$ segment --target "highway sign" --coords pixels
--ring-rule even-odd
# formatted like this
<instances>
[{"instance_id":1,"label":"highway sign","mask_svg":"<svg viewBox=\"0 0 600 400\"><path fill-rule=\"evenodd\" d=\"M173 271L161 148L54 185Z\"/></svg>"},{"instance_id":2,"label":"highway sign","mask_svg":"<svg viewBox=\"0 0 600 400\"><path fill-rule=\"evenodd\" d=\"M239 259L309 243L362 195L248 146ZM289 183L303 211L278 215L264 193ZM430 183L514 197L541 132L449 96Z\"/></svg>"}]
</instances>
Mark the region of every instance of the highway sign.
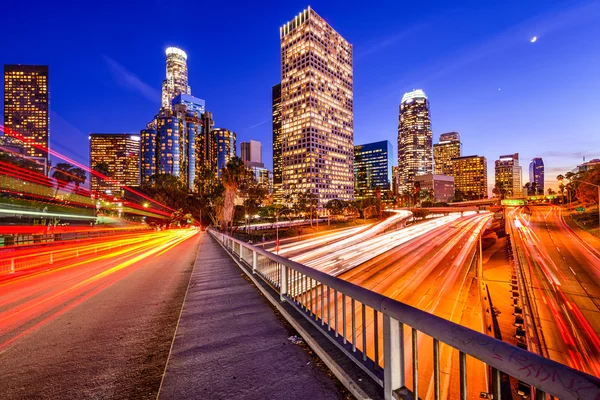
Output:
<instances>
[{"instance_id":1,"label":"highway sign","mask_svg":"<svg viewBox=\"0 0 600 400\"><path fill-rule=\"evenodd\" d=\"M577 212L585 212L586 209L583 207L579 207L575 209Z\"/></svg>"},{"instance_id":2,"label":"highway sign","mask_svg":"<svg viewBox=\"0 0 600 400\"><path fill-rule=\"evenodd\" d=\"M507 206L521 206L525 204L525 201L522 199L503 199L502 201L501 199L501 204Z\"/></svg>"}]
</instances>

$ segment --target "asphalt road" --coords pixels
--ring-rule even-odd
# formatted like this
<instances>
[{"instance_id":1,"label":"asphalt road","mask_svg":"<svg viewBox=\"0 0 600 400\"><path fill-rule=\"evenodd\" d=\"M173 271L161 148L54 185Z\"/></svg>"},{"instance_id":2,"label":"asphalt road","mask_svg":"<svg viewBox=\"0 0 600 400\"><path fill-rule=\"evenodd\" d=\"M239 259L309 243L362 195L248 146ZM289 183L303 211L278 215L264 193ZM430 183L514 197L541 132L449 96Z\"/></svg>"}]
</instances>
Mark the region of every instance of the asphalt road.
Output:
<instances>
[{"instance_id":1,"label":"asphalt road","mask_svg":"<svg viewBox=\"0 0 600 400\"><path fill-rule=\"evenodd\" d=\"M338 276L343 279L479 331L483 330L478 288L473 271L469 266L477 241L477 232L485 228L490 214L478 214L457 219L414 237L407 241L395 241L386 234L379 236L377 242L382 245L388 245L392 248ZM442 398L454 398L458 393L458 353L443 345L440 349ZM433 394L432 338L419 334L419 397L430 398ZM473 399L478 398L481 391L487 391L486 372L482 363L468 358L469 393ZM329 301L326 292L323 308L320 301L321 287L315 287L307 297L312 298L312 308L319 316L323 313L326 323L331 313L331 324L335 326L335 307L333 293ZM373 311L367 308L366 329L367 355L383 366L383 355L381 351L375 356L375 333L373 319ZM411 338L409 329L405 327L405 361L408 387L412 387L411 350ZM362 306L358 303L355 311L357 348L363 350L362 319ZM346 299L346 314L347 338L352 340L351 311L350 300ZM340 294L337 299L337 325L341 326L343 319L343 302ZM379 350L383 345L383 323L381 315L378 320L378 330ZM292 293L304 293L301 282L292 282ZM345 249L348 253L354 253L361 244ZM315 254L320 258L325 254ZM319 269L324 270L321 262ZM337 250L340 246L332 246ZM327 252L326 257L332 253Z\"/></svg>"},{"instance_id":2,"label":"asphalt road","mask_svg":"<svg viewBox=\"0 0 600 400\"><path fill-rule=\"evenodd\" d=\"M156 397L198 246L199 235L194 236L194 232L181 230L146 233L143 241L109 250L86 258L56 262L44 270L37 269L28 274L16 275L0 282L0 398L6 399L148 399Z\"/></svg>"},{"instance_id":3,"label":"asphalt road","mask_svg":"<svg viewBox=\"0 0 600 400\"><path fill-rule=\"evenodd\" d=\"M523 208L513 210L509 215L514 230L517 247L520 257L524 262L522 268L533 297L533 312L541 345L539 349L534 343L532 350L550 358L596 376L600 376L600 260L597 253L585 246L580 239L565 226L560 217L560 209L555 206L531 207L531 215L526 214Z\"/></svg>"}]
</instances>

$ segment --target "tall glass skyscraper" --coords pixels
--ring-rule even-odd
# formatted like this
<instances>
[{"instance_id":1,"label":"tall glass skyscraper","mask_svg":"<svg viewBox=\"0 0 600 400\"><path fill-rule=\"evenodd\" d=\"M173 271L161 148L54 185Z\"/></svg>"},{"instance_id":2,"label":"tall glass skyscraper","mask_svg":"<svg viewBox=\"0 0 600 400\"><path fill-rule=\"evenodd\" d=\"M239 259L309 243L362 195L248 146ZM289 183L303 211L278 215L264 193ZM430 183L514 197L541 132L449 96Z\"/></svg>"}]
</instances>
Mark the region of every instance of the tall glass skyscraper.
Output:
<instances>
[{"instance_id":1,"label":"tall glass skyscraper","mask_svg":"<svg viewBox=\"0 0 600 400\"><path fill-rule=\"evenodd\" d=\"M517 153L507 155L502 155L499 159L495 161L495 182L498 186L500 183L505 191L505 196L509 198L512 197L520 197L522 194L522 169L519 165L519 154Z\"/></svg>"},{"instance_id":2,"label":"tall glass skyscraper","mask_svg":"<svg viewBox=\"0 0 600 400\"><path fill-rule=\"evenodd\" d=\"M48 154L47 149L49 145L49 98L48 75L48 66L36 65L4 65L4 124L8 131L8 135L24 141L25 156L44 164L46 170L48 165ZM14 135L9 132L14 130Z\"/></svg>"},{"instance_id":3,"label":"tall glass skyscraper","mask_svg":"<svg viewBox=\"0 0 600 400\"><path fill-rule=\"evenodd\" d=\"M399 188L400 192L411 191L413 187L414 177L418 175L432 174L433 170L432 137L429 102L425 94L422 90L418 89L411 92L405 93L402 98L399 110L398 137L398 146Z\"/></svg>"},{"instance_id":4,"label":"tall glass skyscraper","mask_svg":"<svg viewBox=\"0 0 600 400\"><path fill-rule=\"evenodd\" d=\"M187 186L190 191L194 189L194 184L196 173L196 149L198 138L202 136L202 117L205 111L205 101L187 94L180 94L173 99L172 103L172 107L179 123L180 141L178 150L180 155L180 178Z\"/></svg>"},{"instance_id":5,"label":"tall glass skyscraper","mask_svg":"<svg viewBox=\"0 0 600 400\"><path fill-rule=\"evenodd\" d=\"M282 128L281 109L281 82L272 87L272 143L273 165L273 199L276 204L280 203L282 199L282 149L281 132Z\"/></svg>"},{"instance_id":6,"label":"tall glass skyscraper","mask_svg":"<svg viewBox=\"0 0 600 400\"><path fill-rule=\"evenodd\" d=\"M203 138L210 135L210 130L204 129L203 119L205 112L205 101L191 95L188 83L187 56L185 52L175 47L169 47L166 51L166 78L163 82L161 107L159 112L141 133L141 178L146 179L155 174L169 174L176 177L191 190L194 190L194 183L196 179L196 172L204 160L204 154L198 151L204 151L206 142Z\"/></svg>"},{"instance_id":7,"label":"tall glass skyscraper","mask_svg":"<svg viewBox=\"0 0 600 400\"><path fill-rule=\"evenodd\" d=\"M354 175L355 197L359 199L376 197L376 193L378 189L382 192L391 190L392 168L392 155L393 149L391 144L388 140L378 142L354 146Z\"/></svg>"},{"instance_id":8,"label":"tall glass skyscraper","mask_svg":"<svg viewBox=\"0 0 600 400\"><path fill-rule=\"evenodd\" d=\"M100 179L92 173L90 187L92 192L96 192L107 193L113 195L122 195L122 186L133 187L139 186L140 182L140 136L131 134L101 134L93 133L89 135L90 143L90 165L92 169L102 170L111 179Z\"/></svg>"},{"instance_id":9,"label":"tall glass skyscraper","mask_svg":"<svg viewBox=\"0 0 600 400\"><path fill-rule=\"evenodd\" d=\"M191 89L188 82L187 54L182 50L176 47L170 47L166 49L166 78L162 84L162 99L161 103L162 109L171 109L172 105L172 100L177 96L181 94L191 94Z\"/></svg>"},{"instance_id":10,"label":"tall glass skyscraper","mask_svg":"<svg viewBox=\"0 0 600 400\"><path fill-rule=\"evenodd\" d=\"M542 158L537 157L532 160L529 165L529 180L530 184L535 183L535 191L533 194L545 194L545 188L544 179L545 181L544 163Z\"/></svg>"},{"instance_id":11,"label":"tall glass skyscraper","mask_svg":"<svg viewBox=\"0 0 600 400\"><path fill-rule=\"evenodd\" d=\"M318 198L318 209L331 199L353 200L354 188L353 160L354 156L353 129L353 77L352 46L310 7L280 28L281 62L281 115L282 181L283 195L309 191Z\"/></svg>"},{"instance_id":12,"label":"tall glass skyscraper","mask_svg":"<svg viewBox=\"0 0 600 400\"><path fill-rule=\"evenodd\" d=\"M452 159L461 157L461 147L460 136L458 132L448 132L440 135L439 142L433 145L434 163L434 174L441 175L453 176L452 165Z\"/></svg>"},{"instance_id":13,"label":"tall glass skyscraper","mask_svg":"<svg viewBox=\"0 0 600 400\"><path fill-rule=\"evenodd\" d=\"M221 128L217 128L212 131L214 151L213 152L216 156L215 160L217 173L217 176L220 177L222 173L223 167L224 169L231 158L236 157L237 152L236 147L236 133L227 129Z\"/></svg>"}]
</instances>

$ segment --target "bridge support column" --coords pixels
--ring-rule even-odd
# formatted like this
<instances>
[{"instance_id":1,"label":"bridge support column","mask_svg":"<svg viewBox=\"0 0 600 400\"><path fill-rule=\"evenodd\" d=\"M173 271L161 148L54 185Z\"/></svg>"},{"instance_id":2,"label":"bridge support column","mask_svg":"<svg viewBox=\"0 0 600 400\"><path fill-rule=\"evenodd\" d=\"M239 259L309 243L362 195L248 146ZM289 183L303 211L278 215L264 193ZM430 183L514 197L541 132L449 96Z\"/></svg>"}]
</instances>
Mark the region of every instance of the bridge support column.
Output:
<instances>
[{"instance_id":1,"label":"bridge support column","mask_svg":"<svg viewBox=\"0 0 600 400\"><path fill-rule=\"evenodd\" d=\"M285 266L280 264L280 301L285 301L285 296L287 293L287 283L288 267Z\"/></svg>"},{"instance_id":2,"label":"bridge support column","mask_svg":"<svg viewBox=\"0 0 600 400\"><path fill-rule=\"evenodd\" d=\"M383 340L384 338L384 399L389 400L394 399L393 392L405 386L404 343L404 325L397 320L390 317L384 313Z\"/></svg>"}]
</instances>

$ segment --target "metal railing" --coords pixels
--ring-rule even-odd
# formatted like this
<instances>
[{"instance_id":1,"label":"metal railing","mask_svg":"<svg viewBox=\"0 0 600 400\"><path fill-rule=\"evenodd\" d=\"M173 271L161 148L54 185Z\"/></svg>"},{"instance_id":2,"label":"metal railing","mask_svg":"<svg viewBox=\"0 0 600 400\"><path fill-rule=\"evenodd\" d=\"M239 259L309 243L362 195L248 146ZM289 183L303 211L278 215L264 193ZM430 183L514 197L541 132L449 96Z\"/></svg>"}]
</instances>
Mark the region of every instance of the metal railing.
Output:
<instances>
[{"instance_id":1,"label":"metal railing","mask_svg":"<svg viewBox=\"0 0 600 400\"><path fill-rule=\"evenodd\" d=\"M412 392L415 399L419 398L419 370L419 335L426 335L432 339L433 383L433 397L438 400L441 396L440 373L440 345L444 344L459 352L459 387L460 399L468 399L467 356L481 361L492 369L491 383L493 399L500 399L500 372L531 385L535 390L535 399L545 399L547 394L562 399L600 399L600 379L507 343L428 313L348 282L271 253L211 229L210 234L235 256L279 293L280 299L292 305L383 388L385 399L392 399L397 390L407 387L407 371L411 369L412 381ZM405 343L405 332L410 332L410 338L408 347ZM412 353L411 360L405 360Z\"/></svg>"}]
</instances>

